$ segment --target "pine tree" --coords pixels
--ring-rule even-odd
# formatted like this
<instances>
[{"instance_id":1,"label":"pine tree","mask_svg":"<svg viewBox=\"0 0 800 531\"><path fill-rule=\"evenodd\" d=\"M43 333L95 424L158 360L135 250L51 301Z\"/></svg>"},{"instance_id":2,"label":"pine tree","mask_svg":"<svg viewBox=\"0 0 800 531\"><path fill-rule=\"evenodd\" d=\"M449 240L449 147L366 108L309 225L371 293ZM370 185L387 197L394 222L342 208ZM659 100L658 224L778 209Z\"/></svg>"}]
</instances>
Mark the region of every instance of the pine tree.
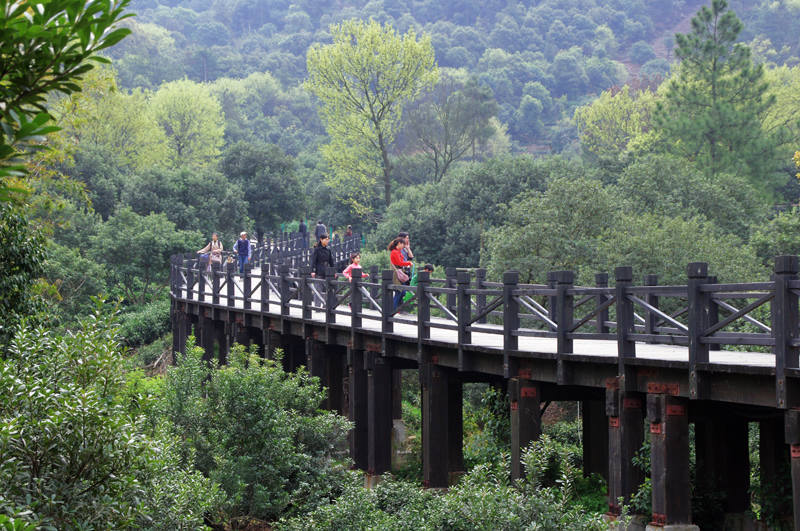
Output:
<instances>
[{"instance_id":1,"label":"pine tree","mask_svg":"<svg viewBox=\"0 0 800 531\"><path fill-rule=\"evenodd\" d=\"M712 0L711 7L704 6L692 20L692 30L687 34L676 34L676 54L681 62L676 78L669 83L664 100L659 106L655 119L675 153L693 160L708 177L713 178L722 173L731 173L745 175L754 182L761 182L776 170L776 131L766 132L763 126L764 116L775 102L774 97L767 94L768 85L764 78L763 66L753 64L749 47L736 41L744 26L735 13L729 10L726 0Z\"/></svg>"}]
</instances>

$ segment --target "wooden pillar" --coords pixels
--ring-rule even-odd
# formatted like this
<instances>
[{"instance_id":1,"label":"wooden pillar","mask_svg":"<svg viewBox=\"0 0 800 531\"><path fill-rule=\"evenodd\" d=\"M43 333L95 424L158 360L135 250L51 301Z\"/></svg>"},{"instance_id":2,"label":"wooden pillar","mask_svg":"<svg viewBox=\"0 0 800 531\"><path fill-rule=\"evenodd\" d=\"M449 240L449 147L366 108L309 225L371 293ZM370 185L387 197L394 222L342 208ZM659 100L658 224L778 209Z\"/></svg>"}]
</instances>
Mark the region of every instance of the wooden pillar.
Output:
<instances>
[{"instance_id":1,"label":"wooden pillar","mask_svg":"<svg viewBox=\"0 0 800 531\"><path fill-rule=\"evenodd\" d=\"M189 335L191 328L191 324L188 319L188 316L181 310L176 310L173 316L173 331L173 354L174 360L178 355L186 352L186 340Z\"/></svg>"},{"instance_id":2,"label":"wooden pillar","mask_svg":"<svg viewBox=\"0 0 800 531\"><path fill-rule=\"evenodd\" d=\"M199 344L204 351L203 358L205 361L209 361L213 359L215 353L214 346L216 334L215 323L214 321L203 316L201 316L198 321L197 329L199 327Z\"/></svg>"},{"instance_id":3,"label":"wooden pillar","mask_svg":"<svg viewBox=\"0 0 800 531\"><path fill-rule=\"evenodd\" d=\"M323 347L319 342L311 338L307 338L305 343L306 347L306 364L310 375L319 378L321 387L326 387L328 383L328 379L326 357ZM320 407L324 409L330 409L329 404L329 400L327 397Z\"/></svg>"},{"instance_id":4,"label":"wooden pillar","mask_svg":"<svg viewBox=\"0 0 800 531\"><path fill-rule=\"evenodd\" d=\"M792 509L794 517L794 529L800 529L800 410L794 409L790 409L785 412L785 440L790 449L790 460L792 487Z\"/></svg>"},{"instance_id":5,"label":"wooden pillar","mask_svg":"<svg viewBox=\"0 0 800 531\"><path fill-rule=\"evenodd\" d=\"M227 359L230 343L230 330L234 323L228 323L220 321L215 321L215 338L218 348L218 360L220 365L224 365L227 363Z\"/></svg>"},{"instance_id":6,"label":"wooden pillar","mask_svg":"<svg viewBox=\"0 0 800 531\"><path fill-rule=\"evenodd\" d=\"M788 484L790 476L790 457L789 448L785 441L784 426L784 419L780 417L776 417L759 421L759 456L760 482L762 490L762 496L766 493L776 493L773 501L780 503L776 508L776 512L781 515L790 515L792 508L791 503L778 494L782 486Z\"/></svg>"},{"instance_id":7,"label":"wooden pillar","mask_svg":"<svg viewBox=\"0 0 800 531\"><path fill-rule=\"evenodd\" d=\"M349 349L347 354L349 379L348 379L349 389L348 393L349 419L354 425L349 435L350 453L356 467L362 470L368 470L368 421L367 372L365 366L365 356L363 350Z\"/></svg>"},{"instance_id":8,"label":"wooden pillar","mask_svg":"<svg viewBox=\"0 0 800 531\"><path fill-rule=\"evenodd\" d=\"M402 419L402 369L394 369L392 372L392 419Z\"/></svg>"},{"instance_id":9,"label":"wooden pillar","mask_svg":"<svg viewBox=\"0 0 800 531\"><path fill-rule=\"evenodd\" d=\"M600 400L585 400L581 402L582 407L583 463L583 474L587 477L592 474L599 474L608 480L608 454L609 450L608 423L605 413L604 402Z\"/></svg>"},{"instance_id":10,"label":"wooden pillar","mask_svg":"<svg viewBox=\"0 0 800 531\"><path fill-rule=\"evenodd\" d=\"M529 380L512 378L509 383L511 418L511 470L512 480L521 478L524 472L521 461L522 452L531 442L537 440L541 433L540 402L540 390L538 384Z\"/></svg>"},{"instance_id":11,"label":"wooden pillar","mask_svg":"<svg viewBox=\"0 0 800 531\"><path fill-rule=\"evenodd\" d=\"M745 419L719 415L712 418L695 421L695 443L697 488L702 492L721 494L724 499L723 508L726 514L745 513L750 508L749 483L749 448L748 425Z\"/></svg>"},{"instance_id":12,"label":"wooden pillar","mask_svg":"<svg viewBox=\"0 0 800 531\"><path fill-rule=\"evenodd\" d=\"M447 404L448 436L448 469L450 474L449 483L453 485L465 470L463 452L463 386L462 382L453 372L448 375L448 400Z\"/></svg>"},{"instance_id":13,"label":"wooden pillar","mask_svg":"<svg viewBox=\"0 0 800 531\"><path fill-rule=\"evenodd\" d=\"M347 411L343 409L344 405L344 392L343 383L345 372L345 357L341 352L339 347L328 346L328 352L325 356L326 366L326 373L327 379L325 383L328 390L328 395L327 402L328 409L339 414L346 415Z\"/></svg>"},{"instance_id":14,"label":"wooden pillar","mask_svg":"<svg viewBox=\"0 0 800 531\"><path fill-rule=\"evenodd\" d=\"M391 368L387 359L374 352L367 352L368 430L368 474L379 475L391 470L391 437L392 427L391 406L392 402L391 391Z\"/></svg>"},{"instance_id":15,"label":"wooden pillar","mask_svg":"<svg viewBox=\"0 0 800 531\"><path fill-rule=\"evenodd\" d=\"M691 524L691 493L689 477L689 450L688 403L686 399L663 394L649 394L647 398L647 413L650 423L651 461L652 507L653 518L652 525L659 526Z\"/></svg>"},{"instance_id":16,"label":"wooden pillar","mask_svg":"<svg viewBox=\"0 0 800 531\"><path fill-rule=\"evenodd\" d=\"M632 495L644 481L644 473L632 463L636 453L642 446L644 438L644 412L642 400L640 395L631 393L624 394L612 385L606 388L606 414L608 418L609 455L608 462L609 469L608 480L609 514L616 516L621 513L620 498L624 505L629 502Z\"/></svg>"},{"instance_id":17,"label":"wooden pillar","mask_svg":"<svg viewBox=\"0 0 800 531\"><path fill-rule=\"evenodd\" d=\"M449 453L448 430L449 425L448 416L448 375L441 367L427 361L420 364L422 391L421 389L422 408L423 483L425 487L436 488L447 488L449 479L448 457Z\"/></svg>"}]
</instances>

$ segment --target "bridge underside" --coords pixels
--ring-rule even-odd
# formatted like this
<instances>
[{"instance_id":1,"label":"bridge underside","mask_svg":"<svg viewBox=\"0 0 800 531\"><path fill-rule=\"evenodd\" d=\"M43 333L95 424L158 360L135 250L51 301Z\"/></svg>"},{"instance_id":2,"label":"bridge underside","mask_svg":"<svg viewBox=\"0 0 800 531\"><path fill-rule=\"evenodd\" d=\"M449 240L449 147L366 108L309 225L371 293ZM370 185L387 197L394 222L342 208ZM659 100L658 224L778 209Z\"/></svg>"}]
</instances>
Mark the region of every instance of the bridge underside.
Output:
<instances>
[{"instance_id":1,"label":"bridge underside","mask_svg":"<svg viewBox=\"0 0 800 531\"><path fill-rule=\"evenodd\" d=\"M687 360L640 357L626 358L588 352L575 355L523 350L505 356L502 349L415 337L305 319L299 316L266 314L258 310L173 299L173 337L175 353L185 351L186 338L193 333L209 357L216 355L224 362L231 344L257 345L268 358L278 347L284 351L284 368L290 371L302 364L328 388L326 407L349 417L355 426L349 437L350 453L356 467L376 476L391 469L393 420L401 418L398 376L402 370L418 370L422 403L422 457L425 486L445 488L463 471L462 385L466 382L485 382L508 389L511 410L512 476L525 474L520 459L521 450L541 434L540 407L550 401L580 401L582 405L584 473L601 473L608 481L609 514L616 515L644 480L642 471L633 465L634 454L642 447L647 429L651 444L652 526L690 525L689 426L694 424L697 480L720 494L728 518L743 519L750 508L749 423L758 422L761 488L779 487L791 470L794 506L783 508L787 514L800 514L800 410L776 408L775 368L766 364L736 367L709 363L689 372ZM796 405L800 384L796 369L786 369L785 392L791 405Z\"/></svg>"}]
</instances>

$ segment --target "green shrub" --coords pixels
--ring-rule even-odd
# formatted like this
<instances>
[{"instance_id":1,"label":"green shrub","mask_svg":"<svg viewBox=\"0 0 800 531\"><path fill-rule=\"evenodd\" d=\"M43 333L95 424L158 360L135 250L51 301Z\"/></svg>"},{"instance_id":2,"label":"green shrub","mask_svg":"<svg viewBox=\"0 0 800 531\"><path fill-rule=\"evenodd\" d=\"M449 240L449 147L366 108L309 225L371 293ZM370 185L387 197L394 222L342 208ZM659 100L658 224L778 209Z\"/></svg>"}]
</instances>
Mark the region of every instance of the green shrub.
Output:
<instances>
[{"instance_id":1,"label":"green shrub","mask_svg":"<svg viewBox=\"0 0 800 531\"><path fill-rule=\"evenodd\" d=\"M126 345L133 347L149 344L170 331L170 302L168 298L163 298L145 305L132 309L121 314L119 318L120 326L120 333Z\"/></svg>"},{"instance_id":2,"label":"green shrub","mask_svg":"<svg viewBox=\"0 0 800 531\"><path fill-rule=\"evenodd\" d=\"M159 433L147 434L142 419L125 389L124 358L116 328L99 303L93 314L83 320L76 331L60 336L42 328L18 328L5 357L0 359L0 511L43 528L70 529L196 529L203 527L204 513L212 509L217 495L210 481L183 465L171 448L178 446L176 440Z\"/></svg>"},{"instance_id":3,"label":"green shrub","mask_svg":"<svg viewBox=\"0 0 800 531\"><path fill-rule=\"evenodd\" d=\"M192 459L198 469L220 485L225 493L223 511L227 522L250 517L272 522L281 516L306 512L338 495L346 482L346 470L335 463L351 424L341 416L318 409L325 397L317 379L301 369L293 373L284 372L279 362L259 359L254 350L249 352L237 344L231 351L228 366L216 368L202 361L202 350L189 343L187 354L166 374L164 412L183 442L181 453L185 459Z\"/></svg>"}]
</instances>

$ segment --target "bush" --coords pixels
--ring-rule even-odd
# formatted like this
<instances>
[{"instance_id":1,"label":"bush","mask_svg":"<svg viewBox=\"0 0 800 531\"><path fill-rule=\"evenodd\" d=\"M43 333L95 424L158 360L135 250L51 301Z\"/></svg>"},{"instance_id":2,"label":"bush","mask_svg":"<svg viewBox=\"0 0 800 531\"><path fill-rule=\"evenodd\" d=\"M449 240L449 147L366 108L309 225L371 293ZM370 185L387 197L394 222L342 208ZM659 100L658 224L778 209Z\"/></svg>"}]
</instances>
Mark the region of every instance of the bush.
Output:
<instances>
[{"instance_id":1,"label":"bush","mask_svg":"<svg viewBox=\"0 0 800 531\"><path fill-rule=\"evenodd\" d=\"M168 298L163 298L139 307L135 307L120 315L120 332L126 345L133 347L149 344L170 331L170 302Z\"/></svg>"},{"instance_id":2,"label":"bush","mask_svg":"<svg viewBox=\"0 0 800 531\"><path fill-rule=\"evenodd\" d=\"M168 371L165 384L164 413L183 442L180 451L184 459L191 459L197 468L220 485L226 495L222 507L227 522L250 517L272 522L281 516L306 512L338 495L346 481L346 470L333 460L340 455L350 423L339 415L318 409L326 396L317 379L301 369L294 373L285 373L278 361L260 359L253 350L249 352L237 344L231 351L228 366L216 368L202 361L203 351L190 343L176 366Z\"/></svg>"},{"instance_id":3,"label":"bush","mask_svg":"<svg viewBox=\"0 0 800 531\"><path fill-rule=\"evenodd\" d=\"M82 321L77 331L60 336L42 328L18 328L5 358L0 358L0 496L0 511L43 528L72 529L202 529L204 513L215 505L215 490L209 481L183 465L171 448L178 444L174 439L157 434L147 435L137 409L133 407L125 390L124 359L116 328L99 303L93 314Z\"/></svg>"}]
</instances>

